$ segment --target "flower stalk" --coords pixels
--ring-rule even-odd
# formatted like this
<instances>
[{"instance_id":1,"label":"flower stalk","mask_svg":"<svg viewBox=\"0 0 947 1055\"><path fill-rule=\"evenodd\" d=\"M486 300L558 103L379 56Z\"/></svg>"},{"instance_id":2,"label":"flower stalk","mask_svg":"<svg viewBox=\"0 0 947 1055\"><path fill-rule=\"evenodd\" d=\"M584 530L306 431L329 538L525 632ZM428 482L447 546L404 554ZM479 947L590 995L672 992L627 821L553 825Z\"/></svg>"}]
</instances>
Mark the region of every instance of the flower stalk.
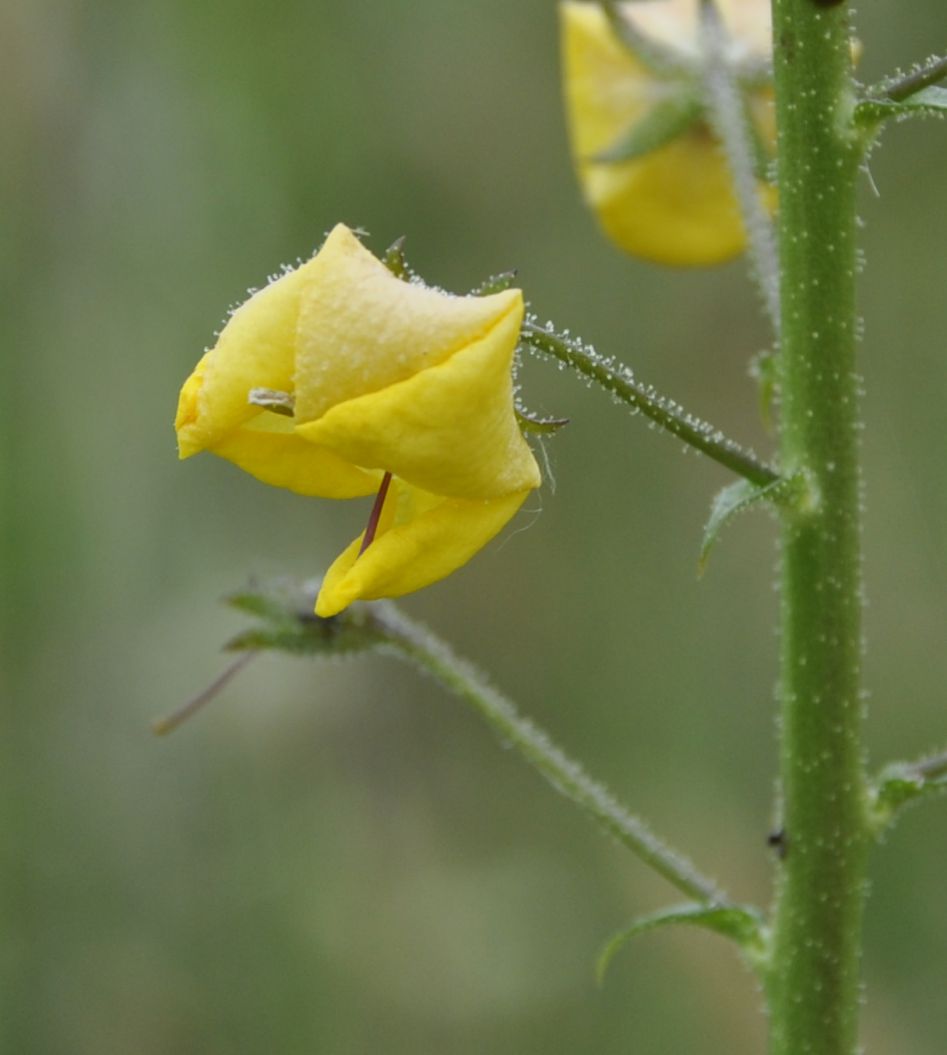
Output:
<instances>
[{"instance_id":1,"label":"flower stalk","mask_svg":"<svg viewBox=\"0 0 947 1055\"><path fill-rule=\"evenodd\" d=\"M391 651L428 673L448 691L466 701L502 739L540 772L556 789L593 817L603 829L684 894L704 905L727 905L728 899L714 882L700 873L692 863L657 837L644 822L621 806L604 787L589 776L576 761L570 758L535 724L519 714L511 701L492 687L474 667L457 656L449 646L425 628L409 619L391 604L378 604L371 609L371 619L387 651Z\"/></svg>"},{"instance_id":2,"label":"flower stalk","mask_svg":"<svg viewBox=\"0 0 947 1055\"><path fill-rule=\"evenodd\" d=\"M860 950L868 832L861 732L863 706L860 682L862 585L860 571L860 491L858 449L859 382L855 370L855 183L860 157L859 141L850 128L854 97L848 5L818 6L810 0L774 0L774 49L780 194L782 458L784 473L803 472L810 481L816 500L806 511L783 510L781 635L781 784L785 853L779 863L771 963L767 981L773 1055L851 1055L856 1051Z\"/></svg>"},{"instance_id":3,"label":"flower stalk","mask_svg":"<svg viewBox=\"0 0 947 1055\"><path fill-rule=\"evenodd\" d=\"M773 227L758 188L757 171L759 164L754 146L747 101L743 95L735 72L726 59L726 28L712 0L704 0L701 6L701 20L704 63L704 82L711 123L725 150L746 233L751 273L756 281L766 315L777 337L780 325L778 256Z\"/></svg>"},{"instance_id":4,"label":"flower stalk","mask_svg":"<svg viewBox=\"0 0 947 1055\"><path fill-rule=\"evenodd\" d=\"M903 101L927 87L938 83L947 77L947 55L935 59L908 73L887 79L880 85L868 90L867 98L877 97L895 101Z\"/></svg>"},{"instance_id":5,"label":"flower stalk","mask_svg":"<svg viewBox=\"0 0 947 1055\"><path fill-rule=\"evenodd\" d=\"M576 340L564 337L531 321L525 321L521 335L523 342L536 351L556 359L593 381L634 410L639 411L662 428L738 475L759 486L766 486L780 480L780 474L759 460L752 452L745 449L709 424L688 413L679 405L658 393L651 387L636 380L630 369L611 360L602 359L592 350Z\"/></svg>"}]
</instances>

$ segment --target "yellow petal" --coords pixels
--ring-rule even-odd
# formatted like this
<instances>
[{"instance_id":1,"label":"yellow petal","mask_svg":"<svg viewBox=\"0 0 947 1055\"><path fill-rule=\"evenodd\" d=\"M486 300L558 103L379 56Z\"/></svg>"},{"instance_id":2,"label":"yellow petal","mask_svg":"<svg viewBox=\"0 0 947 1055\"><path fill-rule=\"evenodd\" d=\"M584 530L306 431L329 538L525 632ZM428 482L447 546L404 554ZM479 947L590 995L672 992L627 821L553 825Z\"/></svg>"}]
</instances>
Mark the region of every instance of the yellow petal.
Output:
<instances>
[{"instance_id":1,"label":"yellow petal","mask_svg":"<svg viewBox=\"0 0 947 1055\"><path fill-rule=\"evenodd\" d=\"M745 235L725 156L713 136L699 123L675 140L642 157L614 164L587 160L613 144L645 116L654 104L681 90L677 81L659 79L616 38L598 5L569 2L562 5L564 85L572 148L583 194L607 235L627 252L656 262L674 265L705 265L725 261L745 249ZM686 54L698 55L698 0L655 0L649 3L622 5L624 13L644 35ZM768 4L758 0L725 0L721 10L732 36L732 52L745 57L763 52L768 35ZM761 187L769 205L775 202L771 193Z\"/></svg>"},{"instance_id":2,"label":"yellow petal","mask_svg":"<svg viewBox=\"0 0 947 1055\"><path fill-rule=\"evenodd\" d=\"M741 253L745 247L745 235L739 207L733 193L729 169L718 143L698 128L640 159L614 164L579 163L586 200L594 210L605 233L626 252L659 263L676 266L701 266L723 262Z\"/></svg>"},{"instance_id":3,"label":"yellow petal","mask_svg":"<svg viewBox=\"0 0 947 1055\"><path fill-rule=\"evenodd\" d=\"M297 435L337 452L344 459L361 466L388 470L411 484L436 494L467 498L493 498L539 486L540 475L536 462L516 423L513 408L511 365L523 314L522 294L514 289L498 296L507 309L494 319L494 327L447 360L374 393L354 398L333 407L318 420L296 426Z\"/></svg>"},{"instance_id":4,"label":"yellow petal","mask_svg":"<svg viewBox=\"0 0 947 1055\"><path fill-rule=\"evenodd\" d=\"M526 491L491 500L448 499L429 494L394 479L375 538L360 557L361 537L353 541L327 571L315 607L316 614L324 618L336 614L354 601L400 596L422 588L445 577L464 564L505 526L526 498Z\"/></svg>"},{"instance_id":5,"label":"yellow petal","mask_svg":"<svg viewBox=\"0 0 947 1055\"><path fill-rule=\"evenodd\" d=\"M300 303L295 379L296 419L303 423L320 418L329 408L354 398L379 391L444 361L492 331L522 298L516 290L485 297L458 297L398 279L362 245L349 229L340 224L333 230L315 260Z\"/></svg>"},{"instance_id":6,"label":"yellow petal","mask_svg":"<svg viewBox=\"0 0 947 1055\"><path fill-rule=\"evenodd\" d=\"M377 489L379 474L362 470L329 451L306 442L293 433L293 420L249 404L249 391L259 387L292 392L297 324L301 291L312 279L314 259L253 294L229 319L213 349L205 354L182 388L175 425L182 459L204 449L226 458L262 481L306 495L333 498L347 498L369 494Z\"/></svg>"},{"instance_id":7,"label":"yellow petal","mask_svg":"<svg viewBox=\"0 0 947 1055\"><path fill-rule=\"evenodd\" d=\"M261 413L244 426L227 434L212 448L214 453L226 458L265 483L290 490L303 495L328 498L350 498L373 494L378 488L382 473L362 470L325 448L307 442L293 433L293 419L270 413Z\"/></svg>"},{"instance_id":8,"label":"yellow petal","mask_svg":"<svg viewBox=\"0 0 947 1055\"><path fill-rule=\"evenodd\" d=\"M295 354L295 337L301 291L307 283L315 263L314 259L255 293L234 312L221 332L215 347L204 356L182 389L176 423L181 457L187 457L201 450L214 448L224 437L256 416L270 413L248 403L250 389L262 387L291 392Z\"/></svg>"},{"instance_id":9,"label":"yellow petal","mask_svg":"<svg viewBox=\"0 0 947 1055\"><path fill-rule=\"evenodd\" d=\"M571 1L560 6L566 104L574 153L578 159L587 157L610 146L647 112L648 108L662 98L667 88L657 81L645 65L636 59L614 35L603 12L596 4Z\"/></svg>"}]
</instances>

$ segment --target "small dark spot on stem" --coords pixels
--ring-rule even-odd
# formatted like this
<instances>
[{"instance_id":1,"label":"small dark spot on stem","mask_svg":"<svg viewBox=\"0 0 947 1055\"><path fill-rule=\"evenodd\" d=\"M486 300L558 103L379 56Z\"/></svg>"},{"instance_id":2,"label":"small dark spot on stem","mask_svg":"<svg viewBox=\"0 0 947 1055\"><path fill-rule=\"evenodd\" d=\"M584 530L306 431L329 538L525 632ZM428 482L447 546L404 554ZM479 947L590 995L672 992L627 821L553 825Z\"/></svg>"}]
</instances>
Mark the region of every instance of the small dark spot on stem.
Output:
<instances>
[{"instance_id":1,"label":"small dark spot on stem","mask_svg":"<svg viewBox=\"0 0 947 1055\"><path fill-rule=\"evenodd\" d=\"M788 843L785 829L781 828L770 833L767 838L767 845L775 850L780 860L785 859L788 849Z\"/></svg>"}]
</instances>

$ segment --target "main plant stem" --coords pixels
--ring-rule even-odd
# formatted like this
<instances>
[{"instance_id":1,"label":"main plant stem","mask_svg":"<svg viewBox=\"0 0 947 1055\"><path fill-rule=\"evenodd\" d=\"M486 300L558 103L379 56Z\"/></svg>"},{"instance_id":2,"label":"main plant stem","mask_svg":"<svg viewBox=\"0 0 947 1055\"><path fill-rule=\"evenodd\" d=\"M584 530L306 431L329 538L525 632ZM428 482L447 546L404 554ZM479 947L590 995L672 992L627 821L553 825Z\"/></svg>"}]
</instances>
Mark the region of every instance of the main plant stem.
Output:
<instances>
[{"instance_id":1,"label":"main plant stem","mask_svg":"<svg viewBox=\"0 0 947 1055\"><path fill-rule=\"evenodd\" d=\"M782 456L784 473L803 472L810 483L812 500L804 511L786 512L782 535L781 776L784 835L767 991L770 1006L772 1055L852 1055L856 1051L861 927L864 897L867 832L861 735L862 707L860 686L861 618L858 433L859 382L855 370L855 182L860 156L850 122L852 99L851 51L847 5L817 6L814 0L774 0L774 43L780 195Z\"/></svg>"}]
</instances>

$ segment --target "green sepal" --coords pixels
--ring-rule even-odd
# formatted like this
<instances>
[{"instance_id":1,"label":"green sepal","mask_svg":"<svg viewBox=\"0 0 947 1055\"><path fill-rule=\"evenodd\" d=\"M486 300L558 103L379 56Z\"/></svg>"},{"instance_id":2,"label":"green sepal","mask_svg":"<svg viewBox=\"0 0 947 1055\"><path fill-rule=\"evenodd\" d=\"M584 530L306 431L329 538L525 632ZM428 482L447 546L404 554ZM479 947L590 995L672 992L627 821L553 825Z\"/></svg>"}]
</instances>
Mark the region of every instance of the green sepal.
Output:
<instances>
[{"instance_id":1,"label":"green sepal","mask_svg":"<svg viewBox=\"0 0 947 1055\"><path fill-rule=\"evenodd\" d=\"M519 407L513 407L516 420L521 432L539 435L553 435L569 423L570 419L566 418L538 417Z\"/></svg>"},{"instance_id":2,"label":"green sepal","mask_svg":"<svg viewBox=\"0 0 947 1055\"><path fill-rule=\"evenodd\" d=\"M417 275L408 264L404 250L406 236L401 236L388 248L380 260L395 277L408 282ZM515 268L488 277L469 292L469 296L486 296L507 290L512 286L517 274Z\"/></svg>"},{"instance_id":3,"label":"green sepal","mask_svg":"<svg viewBox=\"0 0 947 1055\"><path fill-rule=\"evenodd\" d=\"M470 295L480 297L502 292L510 288L515 280L517 272L513 269L490 276L470 291Z\"/></svg>"},{"instance_id":4,"label":"green sepal","mask_svg":"<svg viewBox=\"0 0 947 1055\"><path fill-rule=\"evenodd\" d=\"M947 115L947 88L935 85L930 85L903 99L867 98L856 104L854 117L856 124L863 126L873 126L890 119L905 119L913 117L933 116L943 118Z\"/></svg>"},{"instance_id":5,"label":"green sepal","mask_svg":"<svg viewBox=\"0 0 947 1055\"><path fill-rule=\"evenodd\" d=\"M262 583L253 580L244 588L224 598L224 603L240 611L256 616L265 622L291 624L304 609L309 596L315 597L310 584L302 584L286 579Z\"/></svg>"},{"instance_id":6,"label":"green sepal","mask_svg":"<svg viewBox=\"0 0 947 1055\"><path fill-rule=\"evenodd\" d=\"M602 163L621 163L649 154L682 135L700 119L703 110L701 102L689 87L684 87L678 94L655 104L647 112L644 117L633 125L606 148L588 157L587 160Z\"/></svg>"},{"instance_id":7,"label":"green sepal","mask_svg":"<svg viewBox=\"0 0 947 1055\"><path fill-rule=\"evenodd\" d=\"M911 763L893 763L883 769L873 783L869 791L871 825L874 832L879 834L892 823L903 808L923 800L947 793L947 756L939 755L923 761Z\"/></svg>"},{"instance_id":8,"label":"green sepal","mask_svg":"<svg viewBox=\"0 0 947 1055\"><path fill-rule=\"evenodd\" d=\"M316 584L280 581L261 585L254 584L226 599L228 604L257 617L262 625L244 631L229 641L225 648L231 651L277 650L297 655L327 656L357 652L379 647L384 641L372 617L372 605L355 603L338 615L327 618L317 617L313 611L317 591Z\"/></svg>"},{"instance_id":9,"label":"green sepal","mask_svg":"<svg viewBox=\"0 0 947 1055\"><path fill-rule=\"evenodd\" d=\"M412 273L405 256L404 247L406 236L401 236L388 247L381 261L395 277L405 281L411 280Z\"/></svg>"},{"instance_id":10,"label":"green sepal","mask_svg":"<svg viewBox=\"0 0 947 1055\"><path fill-rule=\"evenodd\" d=\"M391 639L376 614L379 604L356 603L338 615L328 618L317 617L313 612L317 584L281 581L263 585L253 584L226 599L230 605L259 619L261 625L242 632L227 642L225 650L241 654L209 686L185 703L152 723L153 732L162 736L172 732L219 695L228 684L261 651L274 650L300 655L325 657L358 653L383 648Z\"/></svg>"},{"instance_id":11,"label":"green sepal","mask_svg":"<svg viewBox=\"0 0 947 1055\"><path fill-rule=\"evenodd\" d=\"M704 528L698 563L698 575L702 576L706 568L710 553L718 538L722 528L732 520L735 516L762 501L774 501L784 492L788 481L780 479L763 486L759 486L745 479L736 481L720 490L713 500L709 517Z\"/></svg>"},{"instance_id":12,"label":"green sepal","mask_svg":"<svg viewBox=\"0 0 947 1055\"><path fill-rule=\"evenodd\" d=\"M252 652L269 650L285 652L293 655L320 656L336 656L361 652L377 647L380 642L374 637L361 632L354 632L350 624L333 622L334 618L324 619L314 616L304 617L300 615L293 624L270 624L244 631L229 640L224 647L228 651Z\"/></svg>"},{"instance_id":13,"label":"green sepal","mask_svg":"<svg viewBox=\"0 0 947 1055\"><path fill-rule=\"evenodd\" d=\"M710 905L694 903L669 908L638 919L612 937L602 950L596 965L597 982L602 983L612 960L630 939L642 934L665 926L680 925L701 927L727 937L736 942L751 963L758 965L763 962L767 949L767 927L759 911L751 907L732 905Z\"/></svg>"}]
</instances>

